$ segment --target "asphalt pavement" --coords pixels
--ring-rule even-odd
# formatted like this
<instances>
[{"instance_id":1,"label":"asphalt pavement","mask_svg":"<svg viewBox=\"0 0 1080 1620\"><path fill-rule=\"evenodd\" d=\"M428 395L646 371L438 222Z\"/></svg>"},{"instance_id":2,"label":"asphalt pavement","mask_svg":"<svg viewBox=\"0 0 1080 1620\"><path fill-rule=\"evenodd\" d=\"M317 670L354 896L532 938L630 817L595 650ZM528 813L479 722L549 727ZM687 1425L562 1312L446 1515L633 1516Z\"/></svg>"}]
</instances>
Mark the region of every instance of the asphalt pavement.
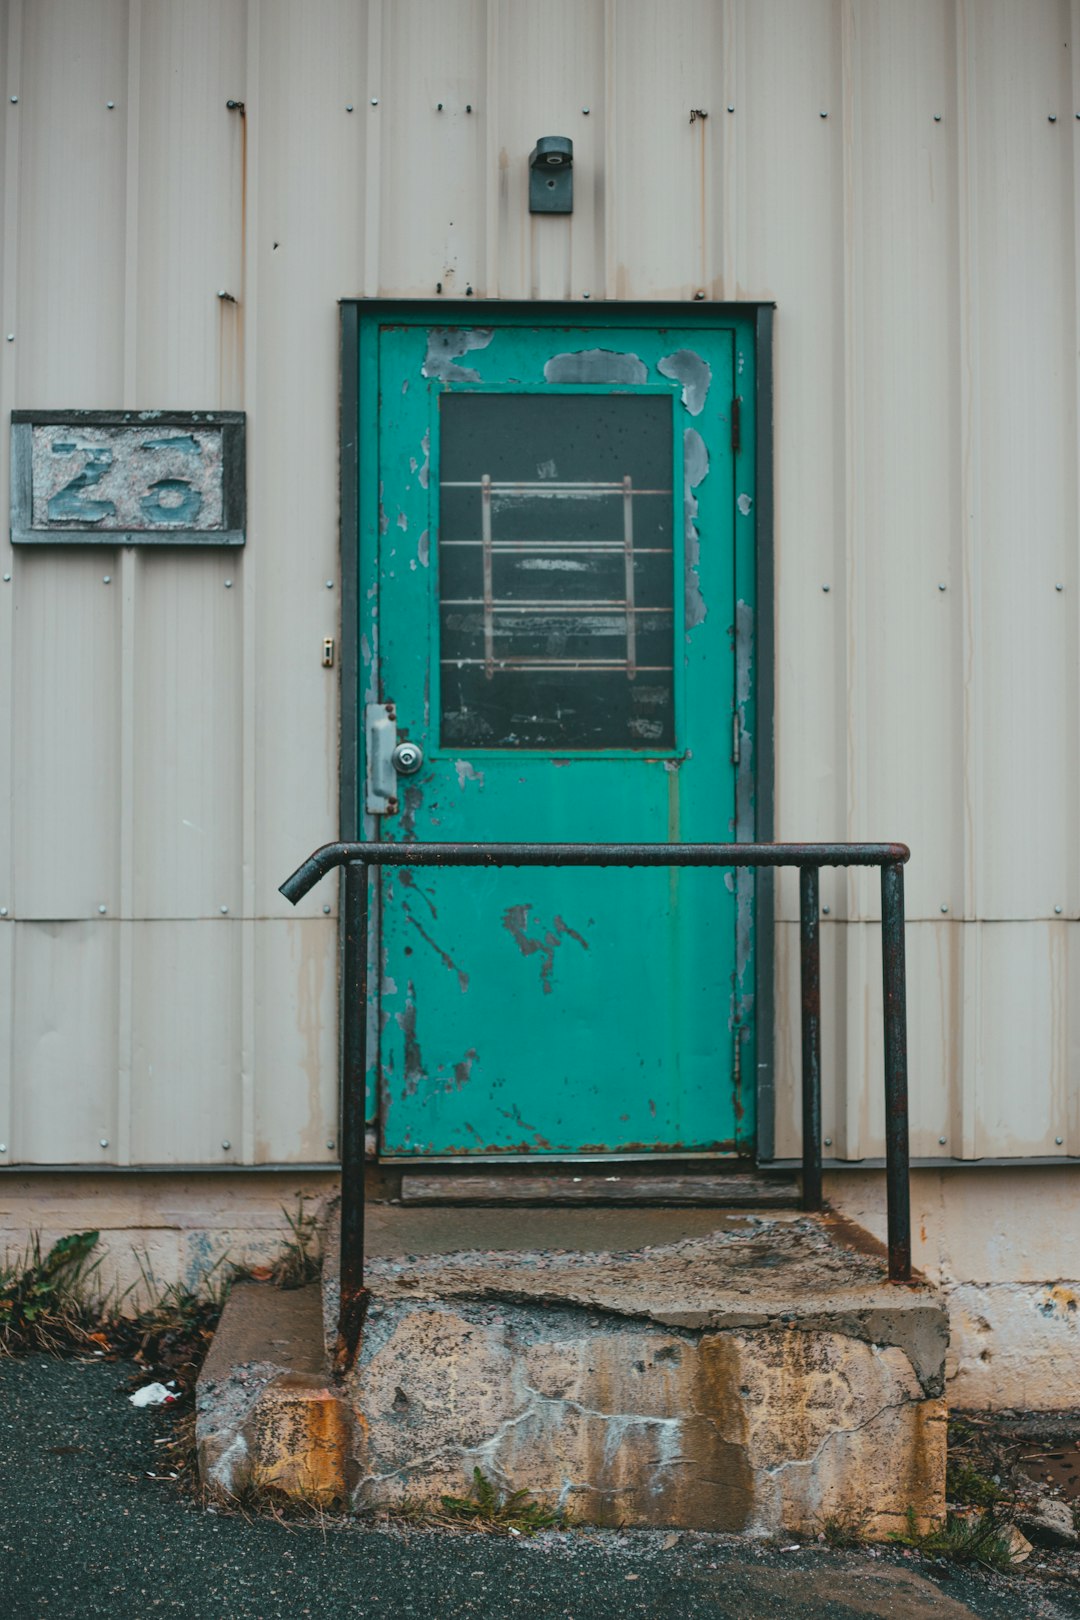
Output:
<instances>
[{"instance_id":1,"label":"asphalt pavement","mask_svg":"<svg viewBox=\"0 0 1080 1620\"><path fill-rule=\"evenodd\" d=\"M974 1574L902 1553L796 1548L696 1533L569 1531L517 1539L336 1521L293 1526L209 1510L162 1475L167 1449L153 1443L171 1433L172 1414L160 1408L135 1409L126 1397L133 1368L113 1363L33 1359L0 1361L0 1619L150 1620L158 1615L197 1620L352 1620L356 1617L501 1620L610 1620L642 1616L656 1620L941 1620L1080 1620L1080 1593L1037 1578Z\"/></svg>"}]
</instances>

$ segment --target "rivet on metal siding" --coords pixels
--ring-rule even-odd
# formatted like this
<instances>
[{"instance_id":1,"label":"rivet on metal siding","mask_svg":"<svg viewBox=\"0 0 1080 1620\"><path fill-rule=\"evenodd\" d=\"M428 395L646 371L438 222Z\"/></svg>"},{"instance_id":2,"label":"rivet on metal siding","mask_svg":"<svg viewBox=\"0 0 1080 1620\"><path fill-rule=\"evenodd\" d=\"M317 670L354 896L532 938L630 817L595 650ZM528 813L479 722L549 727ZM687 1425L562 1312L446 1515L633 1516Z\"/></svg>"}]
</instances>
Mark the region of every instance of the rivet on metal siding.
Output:
<instances>
[{"instance_id":1,"label":"rivet on metal siding","mask_svg":"<svg viewBox=\"0 0 1080 1620\"><path fill-rule=\"evenodd\" d=\"M444 104L441 101L437 103L436 111L442 112L444 108Z\"/></svg>"},{"instance_id":2,"label":"rivet on metal siding","mask_svg":"<svg viewBox=\"0 0 1080 1620\"><path fill-rule=\"evenodd\" d=\"M441 281L436 283L436 293L441 294L443 290L443 285Z\"/></svg>"},{"instance_id":3,"label":"rivet on metal siding","mask_svg":"<svg viewBox=\"0 0 1080 1620\"><path fill-rule=\"evenodd\" d=\"M331 911L331 907L329 904L325 904L322 909L325 915L329 915Z\"/></svg>"},{"instance_id":4,"label":"rivet on metal siding","mask_svg":"<svg viewBox=\"0 0 1080 1620\"><path fill-rule=\"evenodd\" d=\"M465 108L467 114L471 114L473 110L472 104L466 104L466 110Z\"/></svg>"},{"instance_id":5,"label":"rivet on metal siding","mask_svg":"<svg viewBox=\"0 0 1080 1620\"><path fill-rule=\"evenodd\" d=\"M1048 120L1051 124L1056 123L1057 119L1056 115L1048 115Z\"/></svg>"},{"instance_id":6,"label":"rivet on metal siding","mask_svg":"<svg viewBox=\"0 0 1080 1620\"><path fill-rule=\"evenodd\" d=\"M226 579L224 582L224 587L227 589L232 588L233 584L233 579Z\"/></svg>"},{"instance_id":7,"label":"rivet on metal siding","mask_svg":"<svg viewBox=\"0 0 1080 1620\"><path fill-rule=\"evenodd\" d=\"M947 1138L941 1135L938 1139L939 1145L946 1146Z\"/></svg>"},{"instance_id":8,"label":"rivet on metal siding","mask_svg":"<svg viewBox=\"0 0 1080 1620\"><path fill-rule=\"evenodd\" d=\"M19 97L14 95L10 97L11 105L17 105Z\"/></svg>"},{"instance_id":9,"label":"rivet on metal siding","mask_svg":"<svg viewBox=\"0 0 1080 1620\"><path fill-rule=\"evenodd\" d=\"M695 301L703 301L706 295L704 291L699 289L694 295Z\"/></svg>"},{"instance_id":10,"label":"rivet on metal siding","mask_svg":"<svg viewBox=\"0 0 1080 1620\"><path fill-rule=\"evenodd\" d=\"M346 104L345 109L347 113L352 113L354 110L354 104Z\"/></svg>"},{"instance_id":11,"label":"rivet on metal siding","mask_svg":"<svg viewBox=\"0 0 1080 1620\"><path fill-rule=\"evenodd\" d=\"M6 917L9 913L9 908L5 907L0 907L0 916Z\"/></svg>"},{"instance_id":12,"label":"rivet on metal siding","mask_svg":"<svg viewBox=\"0 0 1080 1620\"><path fill-rule=\"evenodd\" d=\"M827 119L828 115L827 111L823 110L819 112L819 116L822 120Z\"/></svg>"},{"instance_id":13,"label":"rivet on metal siding","mask_svg":"<svg viewBox=\"0 0 1080 1620\"><path fill-rule=\"evenodd\" d=\"M3 576L3 580L5 583L10 582L12 577L10 573L5 573Z\"/></svg>"},{"instance_id":14,"label":"rivet on metal siding","mask_svg":"<svg viewBox=\"0 0 1080 1620\"><path fill-rule=\"evenodd\" d=\"M329 1140L326 1145L328 1150L333 1150L335 1145L333 1140Z\"/></svg>"},{"instance_id":15,"label":"rivet on metal siding","mask_svg":"<svg viewBox=\"0 0 1080 1620\"><path fill-rule=\"evenodd\" d=\"M947 904L943 903L940 907L941 914L945 914L948 912L949 908Z\"/></svg>"},{"instance_id":16,"label":"rivet on metal siding","mask_svg":"<svg viewBox=\"0 0 1080 1620\"><path fill-rule=\"evenodd\" d=\"M467 285L465 290L466 296L473 296L473 289L471 285Z\"/></svg>"},{"instance_id":17,"label":"rivet on metal siding","mask_svg":"<svg viewBox=\"0 0 1080 1620\"><path fill-rule=\"evenodd\" d=\"M1054 906L1054 910L1055 914L1060 915L1063 909L1061 905L1059 904Z\"/></svg>"},{"instance_id":18,"label":"rivet on metal siding","mask_svg":"<svg viewBox=\"0 0 1080 1620\"><path fill-rule=\"evenodd\" d=\"M333 580L326 580L326 587L329 591L334 588L334 584Z\"/></svg>"},{"instance_id":19,"label":"rivet on metal siding","mask_svg":"<svg viewBox=\"0 0 1080 1620\"><path fill-rule=\"evenodd\" d=\"M938 586L939 592L945 592L947 587L945 582L939 582Z\"/></svg>"},{"instance_id":20,"label":"rivet on metal siding","mask_svg":"<svg viewBox=\"0 0 1080 1620\"><path fill-rule=\"evenodd\" d=\"M734 105L730 104L727 107L727 112L732 115L735 111Z\"/></svg>"},{"instance_id":21,"label":"rivet on metal siding","mask_svg":"<svg viewBox=\"0 0 1080 1620\"><path fill-rule=\"evenodd\" d=\"M10 332L6 335L6 339L9 343L15 341L15 336L14 332Z\"/></svg>"},{"instance_id":22,"label":"rivet on metal siding","mask_svg":"<svg viewBox=\"0 0 1080 1620\"><path fill-rule=\"evenodd\" d=\"M830 915L831 909L829 905L824 905L822 908L823 915Z\"/></svg>"},{"instance_id":23,"label":"rivet on metal siding","mask_svg":"<svg viewBox=\"0 0 1080 1620\"><path fill-rule=\"evenodd\" d=\"M1063 1136L1056 1136L1055 1141L1056 1145L1060 1146L1063 1145Z\"/></svg>"},{"instance_id":24,"label":"rivet on metal siding","mask_svg":"<svg viewBox=\"0 0 1080 1620\"><path fill-rule=\"evenodd\" d=\"M223 905L220 907L220 911L223 915L227 914L229 909L227 905Z\"/></svg>"},{"instance_id":25,"label":"rivet on metal siding","mask_svg":"<svg viewBox=\"0 0 1080 1620\"><path fill-rule=\"evenodd\" d=\"M109 1143L107 1138L100 1138L99 1141L99 1146L103 1149L108 1147Z\"/></svg>"},{"instance_id":26,"label":"rivet on metal siding","mask_svg":"<svg viewBox=\"0 0 1080 1620\"><path fill-rule=\"evenodd\" d=\"M1060 593L1064 588L1063 583L1057 582L1055 585L1055 590Z\"/></svg>"},{"instance_id":27,"label":"rivet on metal siding","mask_svg":"<svg viewBox=\"0 0 1080 1620\"><path fill-rule=\"evenodd\" d=\"M100 904L98 907L99 914L107 914L107 908L105 904Z\"/></svg>"},{"instance_id":28,"label":"rivet on metal siding","mask_svg":"<svg viewBox=\"0 0 1080 1620\"><path fill-rule=\"evenodd\" d=\"M823 1139L823 1145L827 1147L832 1147L832 1139L827 1137Z\"/></svg>"},{"instance_id":29,"label":"rivet on metal siding","mask_svg":"<svg viewBox=\"0 0 1080 1620\"><path fill-rule=\"evenodd\" d=\"M228 1151L231 1149L231 1142L228 1140L223 1140L221 1145L223 1150Z\"/></svg>"},{"instance_id":30,"label":"rivet on metal siding","mask_svg":"<svg viewBox=\"0 0 1080 1620\"><path fill-rule=\"evenodd\" d=\"M112 101L108 101L106 104L108 110L113 110L115 107L115 103Z\"/></svg>"},{"instance_id":31,"label":"rivet on metal siding","mask_svg":"<svg viewBox=\"0 0 1080 1620\"><path fill-rule=\"evenodd\" d=\"M371 97L371 103L372 107L376 107L378 104L378 97Z\"/></svg>"},{"instance_id":32,"label":"rivet on metal siding","mask_svg":"<svg viewBox=\"0 0 1080 1620\"><path fill-rule=\"evenodd\" d=\"M586 106L581 109L584 116L589 116L591 109Z\"/></svg>"},{"instance_id":33,"label":"rivet on metal siding","mask_svg":"<svg viewBox=\"0 0 1080 1620\"><path fill-rule=\"evenodd\" d=\"M934 114L934 121L938 123L942 121L942 114Z\"/></svg>"},{"instance_id":34,"label":"rivet on metal siding","mask_svg":"<svg viewBox=\"0 0 1080 1620\"><path fill-rule=\"evenodd\" d=\"M0 1143L0 1153L3 1153L7 1151L7 1143Z\"/></svg>"},{"instance_id":35,"label":"rivet on metal siding","mask_svg":"<svg viewBox=\"0 0 1080 1620\"><path fill-rule=\"evenodd\" d=\"M102 577L103 579L103 583L107 585L107 584L111 583L111 575L106 574Z\"/></svg>"},{"instance_id":36,"label":"rivet on metal siding","mask_svg":"<svg viewBox=\"0 0 1080 1620\"><path fill-rule=\"evenodd\" d=\"M217 296L221 301L235 303L237 302L236 296L226 289L222 288L217 290Z\"/></svg>"},{"instance_id":37,"label":"rivet on metal siding","mask_svg":"<svg viewBox=\"0 0 1080 1620\"><path fill-rule=\"evenodd\" d=\"M590 299L591 295L590 291L586 290L582 292L582 299L586 300Z\"/></svg>"},{"instance_id":38,"label":"rivet on metal siding","mask_svg":"<svg viewBox=\"0 0 1080 1620\"><path fill-rule=\"evenodd\" d=\"M822 586L822 591L825 593L829 593L830 589L830 585L824 582Z\"/></svg>"}]
</instances>

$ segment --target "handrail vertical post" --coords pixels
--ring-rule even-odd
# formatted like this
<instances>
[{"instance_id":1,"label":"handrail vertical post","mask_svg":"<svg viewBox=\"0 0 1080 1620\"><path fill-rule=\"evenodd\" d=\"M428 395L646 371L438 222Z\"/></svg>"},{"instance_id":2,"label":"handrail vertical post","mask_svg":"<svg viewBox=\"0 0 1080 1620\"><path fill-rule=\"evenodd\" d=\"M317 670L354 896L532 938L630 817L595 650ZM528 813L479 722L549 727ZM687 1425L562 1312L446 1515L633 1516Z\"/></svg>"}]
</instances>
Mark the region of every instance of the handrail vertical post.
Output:
<instances>
[{"instance_id":1,"label":"handrail vertical post","mask_svg":"<svg viewBox=\"0 0 1080 1620\"><path fill-rule=\"evenodd\" d=\"M819 903L819 867L805 866L800 869L800 941L802 1066L802 1209L816 1212L822 1208L821 1075L820 1023L821 1013Z\"/></svg>"},{"instance_id":2,"label":"handrail vertical post","mask_svg":"<svg viewBox=\"0 0 1080 1620\"><path fill-rule=\"evenodd\" d=\"M369 1297L364 1282L365 1198L365 1104L367 1042L368 866L355 861L345 864L343 973L345 1013L344 1017L340 1143L341 1152L340 1305L334 1363L339 1374L348 1371L354 1364Z\"/></svg>"},{"instance_id":3,"label":"handrail vertical post","mask_svg":"<svg viewBox=\"0 0 1080 1620\"><path fill-rule=\"evenodd\" d=\"M911 1274L909 1158L904 887L903 865L888 862L881 867L883 987L884 1004L885 1096L887 1220L889 1279L893 1282L909 1282Z\"/></svg>"}]
</instances>

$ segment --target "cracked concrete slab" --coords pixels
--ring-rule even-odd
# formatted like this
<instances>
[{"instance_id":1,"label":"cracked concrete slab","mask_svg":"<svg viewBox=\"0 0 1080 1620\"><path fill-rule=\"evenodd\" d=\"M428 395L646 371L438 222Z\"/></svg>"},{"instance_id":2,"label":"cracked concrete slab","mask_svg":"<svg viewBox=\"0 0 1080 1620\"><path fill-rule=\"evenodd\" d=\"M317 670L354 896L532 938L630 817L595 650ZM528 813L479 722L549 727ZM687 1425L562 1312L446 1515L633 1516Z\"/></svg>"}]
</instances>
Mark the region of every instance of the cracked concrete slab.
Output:
<instances>
[{"instance_id":1,"label":"cracked concrete slab","mask_svg":"<svg viewBox=\"0 0 1080 1620\"><path fill-rule=\"evenodd\" d=\"M608 1249L573 1242L573 1226L549 1224L546 1211L527 1211L532 1248L513 1248L509 1211L442 1212L438 1234L406 1210L382 1210L367 1272L372 1299L357 1366L343 1387L357 1418L357 1506L428 1500L468 1490L474 1466L507 1490L523 1487L575 1517L600 1524L667 1524L760 1533L809 1528L831 1514L850 1514L878 1533L903 1526L909 1507L922 1522L939 1517L944 1505L945 1409L941 1395L947 1334L945 1315L934 1289L889 1287L872 1243L859 1252L821 1220L726 1212L669 1243L618 1247L618 1237L642 1226L607 1222ZM336 1279L330 1266L324 1281L325 1332L330 1335L337 1316ZM454 1234L474 1246L453 1251ZM562 1242L537 1246L556 1230Z\"/></svg>"}]
</instances>

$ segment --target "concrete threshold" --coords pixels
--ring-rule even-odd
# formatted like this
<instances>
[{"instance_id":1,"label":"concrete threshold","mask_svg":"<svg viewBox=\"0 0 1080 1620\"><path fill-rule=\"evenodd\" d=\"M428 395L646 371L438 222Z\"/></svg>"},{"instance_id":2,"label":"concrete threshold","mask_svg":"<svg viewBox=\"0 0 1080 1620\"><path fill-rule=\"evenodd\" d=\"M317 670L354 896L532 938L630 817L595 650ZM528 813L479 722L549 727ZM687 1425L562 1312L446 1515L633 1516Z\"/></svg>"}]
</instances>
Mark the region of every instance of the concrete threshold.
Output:
<instances>
[{"instance_id":1,"label":"concrete threshold","mask_svg":"<svg viewBox=\"0 0 1080 1620\"><path fill-rule=\"evenodd\" d=\"M306 1352L289 1367L272 1353L267 1322L291 1297L259 1287L263 1344L241 1334L237 1320L252 1310L252 1286L234 1291L200 1383L198 1425L205 1478L229 1490L250 1479L287 1488L306 1477L321 1501L338 1496L360 1510L467 1493L475 1466L502 1489L524 1488L574 1519L600 1524L665 1525L763 1534L814 1530L839 1515L877 1535L903 1527L910 1508L923 1524L944 1513L946 1312L933 1288L889 1286L880 1249L868 1236L831 1220L767 1210L371 1207L367 1267L372 1299L356 1369L338 1384L325 1371L337 1317L336 1229L328 1230L321 1335L306 1301Z\"/></svg>"}]
</instances>

